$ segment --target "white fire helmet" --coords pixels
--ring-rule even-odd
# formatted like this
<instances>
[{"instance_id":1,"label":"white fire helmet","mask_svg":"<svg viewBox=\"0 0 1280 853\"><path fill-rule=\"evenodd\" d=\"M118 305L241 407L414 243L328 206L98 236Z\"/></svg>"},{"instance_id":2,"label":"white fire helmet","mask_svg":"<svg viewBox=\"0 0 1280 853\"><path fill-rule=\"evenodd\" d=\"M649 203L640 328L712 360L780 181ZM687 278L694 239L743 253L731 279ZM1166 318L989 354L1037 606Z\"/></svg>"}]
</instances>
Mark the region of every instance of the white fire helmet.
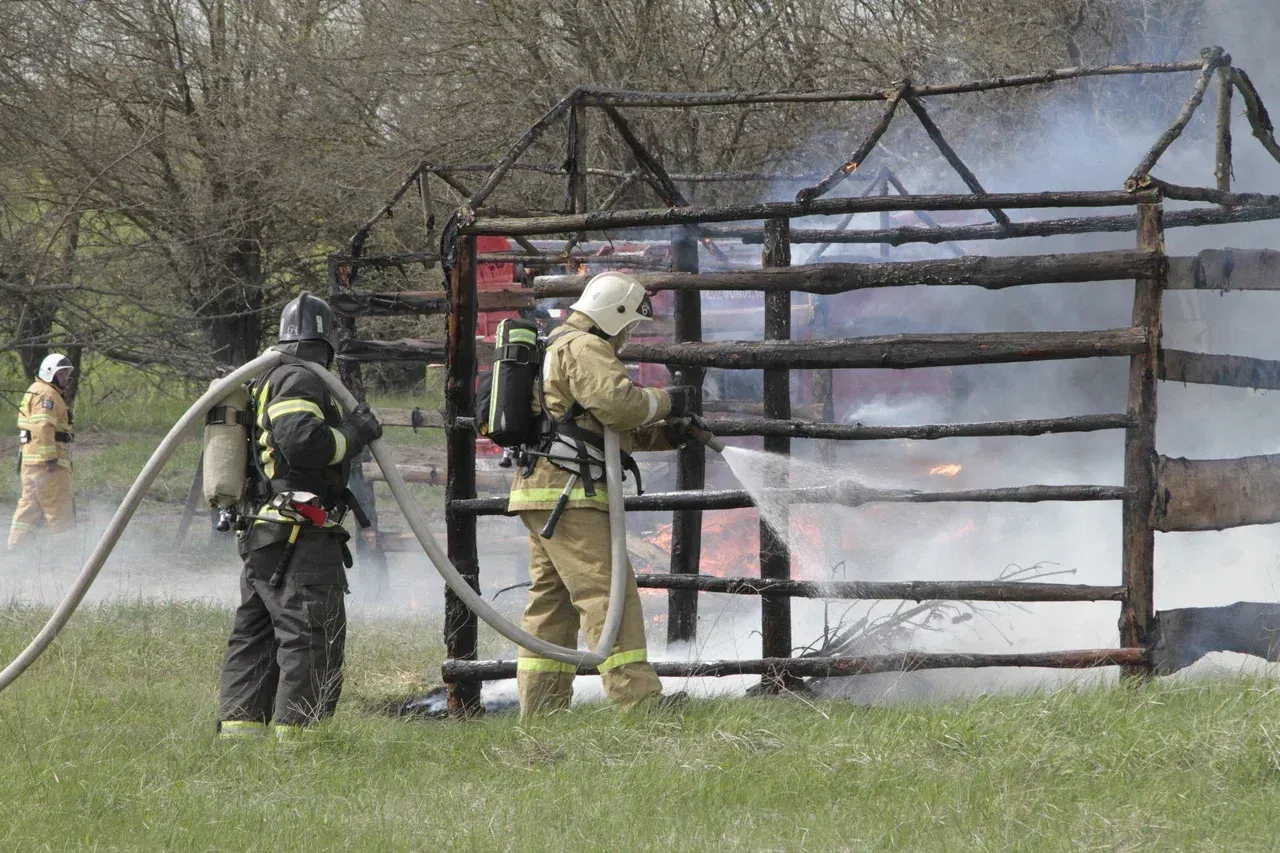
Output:
<instances>
[{"instance_id":1,"label":"white fire helmet","mask_svg":"<svg viewBox=\"0 0 1280 853\"><path fill-rule=\"evenodd\" d=\"M58 378L58 374L64 371L70 372L74 369L71 362L64 354L52 353L43 359L38 372L38 378L52 384L60 384L65 381L66 377Z\"/></svg>"},{"instance_id":2,"label":"white fire helmet","mask_svg":"<svg viewBox=\"0 0 1280 853\"><path fill-rule=\"evenodd\" d=\"M614 337L642 320L651 320L653 315L652 305L643 287L635 277L622 272L606 272L595 276L588 283L579 299L569 307L586 315L609 337Z\"/></svg>"}]
</instances>

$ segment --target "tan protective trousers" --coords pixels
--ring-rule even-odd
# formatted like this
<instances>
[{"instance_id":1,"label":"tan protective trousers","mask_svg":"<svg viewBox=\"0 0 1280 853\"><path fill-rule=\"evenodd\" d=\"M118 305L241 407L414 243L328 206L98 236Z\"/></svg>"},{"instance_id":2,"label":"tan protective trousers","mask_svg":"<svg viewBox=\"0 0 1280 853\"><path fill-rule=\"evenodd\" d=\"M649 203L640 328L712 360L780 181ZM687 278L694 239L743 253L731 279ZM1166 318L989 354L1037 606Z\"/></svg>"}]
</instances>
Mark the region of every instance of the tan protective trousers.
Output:
<instances>
[{"instance_id":1,"label":"tan protective trousers","mask_svg":"<svg viewBox=\"0 0 1280 853\"><path fill-rule=\"evenodd\" d=\"M70 469L62 466L50 472L44 464L23 466L21 472L22 493L11 522L8 544L10 551L34 537L36 529L43 520L54 534L74 529L75 520Z\"/></svg>"},{"instance_id":2,"label":"tan protective trousers","mask_svg":"<svg viewBox=\"0 0 1280 853\"><path fill-rule=\"evenodd\" d=\"M530 599L522 620L522 627L531 634L562 646L576 648L580 626L584 630L587 648L594 648L599 639L607 613L610 586L611 554L608 513L584 508L565 510L550 540L539 535L551 511L531 510L519 513L530 534ZM599 667L607 697L621 708L627 710L646 698L661 695L661 683L647 659L643 614L634 575L629 570L623 619L611 656ZM575 666L537 656L521 648L518 659L518 693L522 716L570 707Z\"/></svg>"}]
</instances>

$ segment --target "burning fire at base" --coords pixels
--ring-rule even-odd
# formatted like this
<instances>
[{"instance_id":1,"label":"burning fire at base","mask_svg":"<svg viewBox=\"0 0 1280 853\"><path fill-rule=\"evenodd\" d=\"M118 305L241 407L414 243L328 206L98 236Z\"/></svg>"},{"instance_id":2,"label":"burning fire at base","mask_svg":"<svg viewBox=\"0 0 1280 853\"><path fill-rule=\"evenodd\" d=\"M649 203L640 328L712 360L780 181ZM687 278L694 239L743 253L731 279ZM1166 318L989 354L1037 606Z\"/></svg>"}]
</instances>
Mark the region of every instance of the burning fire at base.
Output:
<instances>
[{"instance_id":1,"label":"burning fire at base","mask_svg":"<svg viewBox=\"0 0 1280 853\"><path fill-rule=\"evenodd\" d=\"M963 466L958 463L947 463L934 466L929 471L929 476L935 476L954 477L961 473Z\"/></svg>"}]
</instances>

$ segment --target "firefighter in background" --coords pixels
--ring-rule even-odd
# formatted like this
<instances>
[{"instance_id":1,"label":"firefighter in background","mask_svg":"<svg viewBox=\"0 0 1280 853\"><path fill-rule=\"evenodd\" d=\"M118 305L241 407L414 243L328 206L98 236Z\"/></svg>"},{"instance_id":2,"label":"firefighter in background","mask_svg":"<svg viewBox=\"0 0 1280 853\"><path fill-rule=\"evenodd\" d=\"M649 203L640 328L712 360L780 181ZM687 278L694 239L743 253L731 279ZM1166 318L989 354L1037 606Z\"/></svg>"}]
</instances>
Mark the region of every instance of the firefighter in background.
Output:
<instances>
[{"instance_id":1,"label":"firefighter in background","mask_svg":"<svg viewBox=\"0 0 1280 853\"><path fill-rule=\"evenodd\" d=\"M20 470L22 493L13 517L8 542L8 549L12 550L33 539L36 528L42 519L55 534L74 528L75 515L71 481L71 465L69 446L72 440L72 416L63 396L74 367L64 354L50 354L41 363L36 379L24 395L17 422L20 444Z\"/></svg>"},{"instance_id":2,"label":"firefighter in background","mask_svg":"<svg viewBox=\"0 0 1280 853\"><path fill-rule=\"evenodd\" d=\"M235 614L220 681L219 733L223 738L262 735L273 721L277 738L286 742L301 736L305 728L334 713L341 691L346 628L344 596L347 591L345 568L351 567L349 535L340 523L349 509L361 514L347 488L351 460L382 433L381 426L366 404L346 417L320 378L304 365L283 363L250 385L255 419L251 431L255 470L245 522L237 540L244 567L240 582L242 601ZM332 312L327 303L305 291L283 309L277 349L302 360L330 366L334 357Z\"/></svg>"},{"instance_id":3,"label":"firefighter in background","mask_svg":"<svg viewBox=\"0 0 1280 853\"><path fill-rule=\"evenodd\" d=\"M608 497L604 488L602 438L604 424L620 434L623 451L669 449L688 440L682 421L694 389L687 387L664 389L641 388L632 382L617 354L637 324L652 317L652 309L644 289L634 277L609 271L592 278L564 324L549 337L543 361L542 386L533 403L547 427L568 423L570 429L553 429L537 449L564 460L586 447L593 459L594 494L588 494L580 477L570 491L568 505L549 539L541 534L559 498L579 470L540 456L517 472L509 496L509 510L518 513L530 536L530 597L521 626L535 636L566 647L575 648L580 627L584 629L588 648L598 643L609 603L611 551ZM637 706L670 707L685 699L683 693L663 698L661 683L648 660L642 610L634 575L629 573L622 623L611 655L599 666L606 695L623 710ZM575 667L519 649L518 690L522 716L570 706ZM572 444L586 432L595 440ZM558 454L554 445L567 440Z\"/></svg>"}]
</instances>

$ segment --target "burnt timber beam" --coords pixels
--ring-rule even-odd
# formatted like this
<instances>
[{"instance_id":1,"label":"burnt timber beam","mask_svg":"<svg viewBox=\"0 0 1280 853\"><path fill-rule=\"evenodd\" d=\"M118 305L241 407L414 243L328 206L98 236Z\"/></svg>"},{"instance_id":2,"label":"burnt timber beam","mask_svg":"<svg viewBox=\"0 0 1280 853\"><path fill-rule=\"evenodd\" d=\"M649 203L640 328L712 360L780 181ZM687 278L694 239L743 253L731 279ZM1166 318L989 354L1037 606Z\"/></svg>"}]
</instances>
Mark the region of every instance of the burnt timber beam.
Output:
<instances>
[{"instance_id":1,"label":"burnt timber beam","mask_svg":"<svg viewBox=\"0 0 1280 853\"><path fill-rule=\"evenodd\" d=\"M641 589L687 589L713 593L827 599L866 600L1036 602L1123 601L1126 589L1122 586L1100 586L1076 584L971 581L949 582L918 581L896 582L818 582L747 577L681 576L655 573L636 573L637 583Z\"/></svg>"},{"instance_id":2,"label":"burnt timber beam","mask_svg":"<svg viewBox=\"0 0 1280 853\"><path fill-rule=\"evenodd\" d=\"M937 653L909 652L896 654L842 658L784 658L690 662L657 661L652 664L659 677L718 677L746 675L799 678L833 678L891 672L905 672L935 669L1014 667L1062 669L1083 669L1113 666L1142 666L1148 660L1148 651L1140 648L1124 648L1012 654ZM450 659L442 663L442 678L447 683L510 679L516 677L516 661L475 661ZM578 675L596 675L598 670L584 667L577 670Z\"/></svg>"},{"instance_id":3,"label":"burnt timber beam","mask_svg":"<svg viewBox=\"0 0 1280 853\"><path fill-rule=\"evenodd\" d=\"M403 339L395 341L356 340L343 345L337 355L338 362L375 362L379 361L413 363L442 364L446 362L446 347L442 342L422 339ZM492 342L477 341L475 347L484 361L490 361L492 354Z\"/></svg>"},{"instance_id":4,"label":"burnt timber beam","mask_svg":"<svg viewBox=\"0 0 1280 853\"><path fill-rule=\"evenodd\" d=\"M582 86L577 90L581 103L592 106L677 107L718 106L771 103L820 103L846 101L884 101L890 96L890 92L870 90L839 90L804 92L778 92L762 91L699 93L672 93L617 90L594 86ZM1096 76L1172 73L1198 71L1203 67L1203 59L1182 62L1121 64L1093 67L1074 67L1020 75L1008 75L981 80L963 82L912 86L904 94L914 97L968 93L1050 83Z\"/></svg>"},{"instance_id":5,"label":"burnt timber beam","mask_svg":"<svg viewBox=\"0 0 1280 853\"><path fill-rule=\"evenodd\" d=\"M887 230L877 229L836 230L832 229L792 229L792 245L828 242L838 244L859 244L888 243L895 246L913 243L941 243L956 241L1012 239L1094 233L1128 232L1137 231L1137 215L1065 218L1013 223L1005 227L997 223L937 228L906 226ZM1244 223L1280 219L1280 205L1247 205L1227 211L1219 209L1197 209L1170 211L1165 214L1165 228ZM749 244L762 242L763 232L759 226L747 225L705 229L712 236L738 238Z\"/></svg>"},{"instance_id":6,"label":"burnt timber beam","mask_svg":"<svg viewBox=\"0 0 1280 853\"><path fill-rule=\"evenodd\" d=\"M1143 180L1155 166L1159 159L1172 143L1178 139L1199 107L1218 68L1231 61L1220 46L1203 50L1203 61L1200 75L1193 87L1192 93L1171 126L1165 130L1148 151L1133 171L1124 185L1130 189L1143 185Z\"/></svg>"},{"instance_id":7,"label":"burnt timber beam","mask_svg":"<svg viewBox=\"0 0 1280 853\"><path fill-rule=\"evenodd\" d=\"M910 334L809 341L721 341L709 343L673 343L669 344L629 343L620 354L624 361L689 365L727 369L761 369L884 368L901 369L969 364L987 364L1079 358L1127 356L1148 350L1146 329L1136 328L1077 332L1034 332L918 335Z\"/></svg>"},{"instance_id":8,"label":"burnt timber beam","mask_svg":"<svg viewBox=\"0 0 1280 853\"><path fill-rule=\"evenodd\" d=\"M599 211L583 214L508 218L479 216L460 225L459 233L505 236L523 236L644 227L656 227L720 222L890 211L917 210L935 211L980 210L995 206L1000 208L1127 207L1156 200L1157 194L1141 191L1073 191L1028 193L845 197L817 199L807 203L769 202L715 206L695 206L623 211Z\"/></svg>"},{"instance_id":9,"label":"burnt timber beam","mask_svg":"<svg viewBox=\"0 0 1280 853\"><path fill-rule=\"evenodd\" d=\"M450 273L450 311L448 316L445 397L446 482L444 499L448 558L470 586L479 593L479 566L476 516L456 511L457 502L476 497L475 431L471 426L458 423L461 417L471 415L474 410L477 367L476 336L477 312L475 298L477 288L476 237L462 236L458 240L455 264ZM476 659L478 644L478 621L476 616L450 589L445 590L444 642L450 659ZM450 716L469 716L482 713L479 685L474 684L450 685L448 694Z\"/></svg>"},{"instance_id":10,"label":"burnt timber beam","mask_svg":"<svg viewBox=\"0 0 1280 853\"><path fill-rule=\"evenodd\" d=\"M1160 190L1165 197L1178 200L1206 202L1216 204L1225 209L1243 206L1272 206L1280 204L1280 195L1253 193L1233 193L1212 188L1182 186L1147 177L1143 182L1143 186Z\"/></svg>"},{"instance_id":11,"label":"burnt timber beam","mask_svg":"<svg viewBox=\"0 0 1280 853\"><path fill-rule=\"evenodd\" d=\"M824 195L844 181L847 177L857 171L889 128L904 93L910 88L910 84L904 82L893 91L886 99L886 105L880 119L860 145L844 164L819 182L798 191L795 198L797 203L805 204Z\"/></svg>"},{"instance_id":12,"label":"burnt timber beam","mask_svg":"<svg viewBox=\"0 0 1280 853\"><path fill-rule=\"evenodd\" d=\"M865 263L834 263L695 274L684 272L643 272L633 274L648 290L759 291L799 291L826 295L870 288L923 285L938 286L971 286L996 289L1032 284L1123 280L1154 272L1161 262L1161 255L1131 249L1101 252L992 257L974 255L936 260ZM531 290L537 298L576 296L581 293L590 277L581 275L535 277Z\"/></svg>"},{"instance_id":13,"label":"burnt timber beam","mask_svg":"<svg viewBox=\"0 0 1280 853\"><path fill-rule=\"evenodd\" d=\"M1124 476L1125 494L1122 507L1122 582L1128 591L1119 622L1121 642L1128 647L1149 646L1154 625L1154 549L1157 453L1156 447L1157 395L1165 272L1163 266L1156 274L1140 277L1136 280L1132 313L1133 326L1146 330L1146 344L1130 357L1127 412L1134 422L1126 429L1124 449ZM1162 222L1163 206L1158 204L1139 206L1138 248L1163 253L1165 244ZM1129 675L1149 674L1149 667L1127 667Z\"/></svg>"},{"instance_id":14,"label":"burnt timber beam","mask_svg":"<svg viewBox=\"0 0 1280 853\"><path fill-rule=\"evenodd\" d=\"M759 539L759 571L762 578L789 580L791 575L791 556L789 548L790 516L782 509L773 520L779 532L762 518L758 521ZM789 657L793 649L791 599L765 594L761 603L762 654L766 657ZM790 370L771 369L763 371L763 403L766 417L788 421L791 417ZM789 341L792 336L791 307L792 293L785 291L776 291L764 294L764 339L769 340ZM765 222L766 237L761 260L765 268L788 268L791 263L791 247L788 239L789 220L779 219ZM780 455L790 455L790 438L781 435L765 436L763 446L765 452ZM763 688L775 692L788 686L785 680L766 678L760 683ZM786 486L785 480L774 485Z\"/></svg>"},{"instance_id":15,"label":"burnt timber beam","mask_svg":"<svg viewBox=\"0 0 1280 853\"><path fill-rule=\"evenodd\" d=\"M915 114L929 137L943 156L974 194L988 195L987 191L982 187L975 174L970 170L947 140L926 109L923 103L917 97L907 97L907 103ZM992 207L987 210L998 223L1008 225L1010 220L1006 213L998 207Z\"/></svg>"},{"instance_id":16,"label":"burnt timber beam","mask_svg":"<svg viewBox=\"0 0 1280 853\"><path fill-rule=\"evenodd\" d=\"M702 510L694 504L683 507L673 507L670 571L673 575L696 576L700 571L702 535ZM698 604L697 594L673 589L668 596L667 641L672 643L696 641ZM700 442L687 443L677 451L676 487L682 495L700 495L706 484L706 447ZM699 342L702 338L701 295L695 291L676 294L674 313L675 339L679 342ZM699 261L696 238L692 229L681 229L672 243L673 268L688 273L697 273ZM669 366L673 385L690 385L698 390L690 404L693 413L702 414L701 399L705 376L704 368L691 365Z\"/></svg>"},{"instance_id":17,"label":"burnt timber beam","mask_svg":"<svg viewBox=\"0 0 1280 853\"><path fill-rule=\"evenodd\" d=\"M405 291L384 293L366 292L338 292L331 295L331 306L336 314L348 316L438 315L448 313L448 294L438 291ZM478 295L478 308L479 312L498 311L514 311L536 307L537 298L531 292L512 290L508 291L481 291Z\"/></svg>"},{"instance_id":18,"label":"burnt timber beam","mask_svg":"<svg viewBox=\"0 0 1280 853\"><path fill-rule=\"evenodd\" d=\"M1013 503L1114 501L1123 499L1126 490L1121 486L1081 485L1040 485L943 492L922 492L867 489L853 484L839 484L827 487L768 491L769 500L784 501L790 504L829 504L855 507L875 503ZM625 504L626 511L716 510L748 508L755 505L746 490L713 490L709 491L683 491L626 496ZM478 515L507 515L507 497L458 500L452 506L453 511Z\"/></svg>"},{"instance_id":19,"label":"burnt timber beam","mask_svg":"<svg viewBox=\"0 0 1280 853\"><path fill-rule=\"evenodd\" d=\"M471 195L466 206L471 209L478 207L497 187L506 173L519 158L546 130L550 125L561 118L574 106L579 103L577 90L554 105L526 131L497 163L493 169Z\"/></svg>"},{"instance_id":20,"label":"burnt timber beam","mask_svg":"<svg viewBox=\"0 0 1280 853\"><path fill-rule=\"evenodd\" d=\"M1280 390L1280 361L1240 356L1189 352L1178 350L1164 349L1158 377L1165 381L1267 390Z\"/></svg>"},{"instance_id":21,"label":"burnt timber beam","mask_svg":"<svg viewBox=\"0 0 1280 853\"><path fill-rule=\"evenodd\" d=\"M1230 64L1217 68L1218 82L1218 96L1216 122L1215 171L1216 186L1219 191L1226 193L1231 191L1233 167L1232 113L1233 87Z\"/></svg>"},{"instance_id":22,"label":"burnt timber beam","mask_svg":"<svg viewBox=\"0 0 1280 853\"><path fill-rule=\"evenodd\" d=\"M1273 125L1267 110L1247 73L1241 69L1231 68L1232 81L1244 100L1246 108L1246 114L1254 135L1275 160L1280 161L1280 147L1275 138Z\"/></svg>"},{"instance_id":23,"label":"burnt timber beam","mask_svg":"<svg viewBox=\"0 0 1280 853\"><path fill-rule=\"evenodd\" d=\"M1034 436L1097 431L1127 428L1131 423L1129 416L1122 414L1099 414L1050 419L907 426L865 426L861 424L840 424L793 420L710 418L708 422L713 432L719 437L765 436L775 435L793 438L841 440L932 440L969 437Z\"/></svg>"}]
</instances>

